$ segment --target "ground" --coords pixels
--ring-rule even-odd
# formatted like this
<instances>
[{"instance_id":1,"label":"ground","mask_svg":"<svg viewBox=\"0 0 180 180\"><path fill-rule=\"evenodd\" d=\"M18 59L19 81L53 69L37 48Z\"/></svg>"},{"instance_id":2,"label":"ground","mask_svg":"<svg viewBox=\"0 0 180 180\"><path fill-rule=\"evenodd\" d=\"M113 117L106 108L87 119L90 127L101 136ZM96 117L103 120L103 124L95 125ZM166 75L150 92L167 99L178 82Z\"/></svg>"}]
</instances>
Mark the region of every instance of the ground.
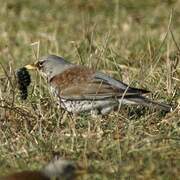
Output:
<instances>
[{"instance_id":1,"label":"ground","mask_svg":"<svg viewBox=\"0 0 180 180\"><path fill-rule=\"evenodd\" d=\"M1 1L0 12L0 102L0 174L5 174L11 171L19 171L25 169L39 169L51 159L54 153L59 153L63 158L78 161L83 166L88 168L90 173L86 175L81 179L178 179L180 168L180 42L180 0L136 0L116 0L108 1L98 0L94 1L90 0L85 1L81 0L67 1L50 0L44 1L7 0L9 1ZM31 72L32 80L29 90L28 100L22 101L19 96L15 74L18 68L35 61L40 57L48 54L54 54L59 55L74 63L81 64L98 69L133 86L147 89L153 92L149 96L153 99L171 104L173 108L172 112L166 113L150 108L123 106L119 112L112 113L107 117L92 118L85 114L73 118L57 109L45 83L36 72Z\"/></svg>"}]
</instances>

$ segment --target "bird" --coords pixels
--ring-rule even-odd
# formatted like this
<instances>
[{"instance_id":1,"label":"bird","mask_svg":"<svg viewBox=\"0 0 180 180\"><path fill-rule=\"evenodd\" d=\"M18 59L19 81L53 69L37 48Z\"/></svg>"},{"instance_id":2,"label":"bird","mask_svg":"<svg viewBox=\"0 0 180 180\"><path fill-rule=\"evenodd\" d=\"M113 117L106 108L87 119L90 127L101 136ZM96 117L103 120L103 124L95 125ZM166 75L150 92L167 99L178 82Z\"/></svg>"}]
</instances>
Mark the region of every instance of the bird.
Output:
<instances>
[{"instance_id":1,"label":"bird","mask_svg":"<svg viewBox=\"0 0 180 180\"><path fill-rule=\"evenodd\" d=\"M81 167L80 167L74 162L68 160L60 159L56 159L58 160L54 160L47 164L46 166L39 170L27 170L19 172L12 173L8 175L4 176L0 176L0 180L49 180L54 179L59 180L63 179L64 180L72 180L77 178L81 176L86 173L86 170Z\"/></svg>"},{"instance_id":2,"label":"bird","mask_svg":"<svg viewBox=\"0 0 180 180\"><path fill-rule=\"evenodd\" d=\"M108 115L111 111L116 110L123 104L131 104L147 106L151 106L168 112L171 110L171 106L167 104L154 101L144 96L151 91L143 89L134 88L119 80L114 78L109 75L86 66L71 63L63 58L56 55L48 55L41 58L36 62L32 64L28 64L23 66L29 70L36 69L40 74L40 75L46 79L48 86L52 94L56 99L58 104L66 111L75 114L79 114L83 112L88 112L92 115Z\"/></svg>"}]
</instances>

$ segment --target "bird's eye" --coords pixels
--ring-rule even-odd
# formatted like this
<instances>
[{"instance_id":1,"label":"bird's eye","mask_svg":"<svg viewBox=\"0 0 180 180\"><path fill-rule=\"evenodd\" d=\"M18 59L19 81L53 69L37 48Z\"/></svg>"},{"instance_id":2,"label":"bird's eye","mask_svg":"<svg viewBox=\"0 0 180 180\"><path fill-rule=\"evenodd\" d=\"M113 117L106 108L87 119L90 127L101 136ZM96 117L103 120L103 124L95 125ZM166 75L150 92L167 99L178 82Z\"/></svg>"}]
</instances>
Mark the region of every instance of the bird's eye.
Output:
<instances>
[{"instance_id":1,"label":"bird's eye","mask_svg":"<svg viewBox=\"0 0 180 180\"><path fill-rule=\"evenodd\" d=\"M40 70L43 66L44 61L39 61L37 65Z\"/></svg>"}]
</instances>

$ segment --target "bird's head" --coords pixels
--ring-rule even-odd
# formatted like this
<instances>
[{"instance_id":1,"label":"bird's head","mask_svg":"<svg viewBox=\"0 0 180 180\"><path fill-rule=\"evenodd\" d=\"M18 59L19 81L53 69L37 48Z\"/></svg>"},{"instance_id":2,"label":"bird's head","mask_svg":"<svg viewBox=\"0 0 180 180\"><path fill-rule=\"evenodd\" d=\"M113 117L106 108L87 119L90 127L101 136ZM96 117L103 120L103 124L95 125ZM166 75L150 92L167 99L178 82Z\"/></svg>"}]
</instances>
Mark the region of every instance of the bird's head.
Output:
<instances>
[{"instance_id":1,"label":"bird's head","mask_svg":"<svg viewBox=\"0 0 180 180\"><path fill-rule=\"evenodd\" d=\"M25 67L29 70L37 70L44 76L49 80L54 76L62 72L72 66L73 65L62 58L58 56L52 55L48 55L50 56L43 57L38 61L35 63L26 65Z\"/></svg>"}]
</instances>

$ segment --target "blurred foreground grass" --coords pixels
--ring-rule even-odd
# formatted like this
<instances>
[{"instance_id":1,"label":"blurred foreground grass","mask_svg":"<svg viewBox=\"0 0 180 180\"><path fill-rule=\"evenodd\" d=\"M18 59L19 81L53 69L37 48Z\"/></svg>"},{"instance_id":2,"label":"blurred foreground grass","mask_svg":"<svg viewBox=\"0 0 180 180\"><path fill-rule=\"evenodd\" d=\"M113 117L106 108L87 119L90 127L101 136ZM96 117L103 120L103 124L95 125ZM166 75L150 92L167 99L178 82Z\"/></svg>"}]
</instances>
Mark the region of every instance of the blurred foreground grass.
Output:
<instances>
[{"instance_id":1,"label":"blurred foreground grass","mask_svg":"<svg viewBox=\"0 0 180 180\"><path fill-rule=\"evenodd\" d=\"M0 12L0 61L1 65L0 74L0 173L5 174L11 170L33 169L38 168L50 160L53 152L59 152L63 158L80 161L82 165L89 168L92 174L82 177L84 179L178 179L180 169L180 112L179 108L180 96L180 67L179 63L180 55L180 0L139 0L135 1L131 0L93 1L74 0L60 1L56 0L38 1L13 0L1 1ZM66 115L62 117L62 113L56 108L44 82L36 73L32 73L32 82L29 92L28 100L24 102L20 100L17 89L16 80L14 74L16 70L26 64L36 61L37 58L51 53L60 55L74 62L96 68L137 87L145 88L153 92L152 98L173 104L173 111L167 114L140 107L123 107L119 113L113 113L105 119L100 118L94 119L85 115L72 119Z\"/></svg>"}]
</instances>

